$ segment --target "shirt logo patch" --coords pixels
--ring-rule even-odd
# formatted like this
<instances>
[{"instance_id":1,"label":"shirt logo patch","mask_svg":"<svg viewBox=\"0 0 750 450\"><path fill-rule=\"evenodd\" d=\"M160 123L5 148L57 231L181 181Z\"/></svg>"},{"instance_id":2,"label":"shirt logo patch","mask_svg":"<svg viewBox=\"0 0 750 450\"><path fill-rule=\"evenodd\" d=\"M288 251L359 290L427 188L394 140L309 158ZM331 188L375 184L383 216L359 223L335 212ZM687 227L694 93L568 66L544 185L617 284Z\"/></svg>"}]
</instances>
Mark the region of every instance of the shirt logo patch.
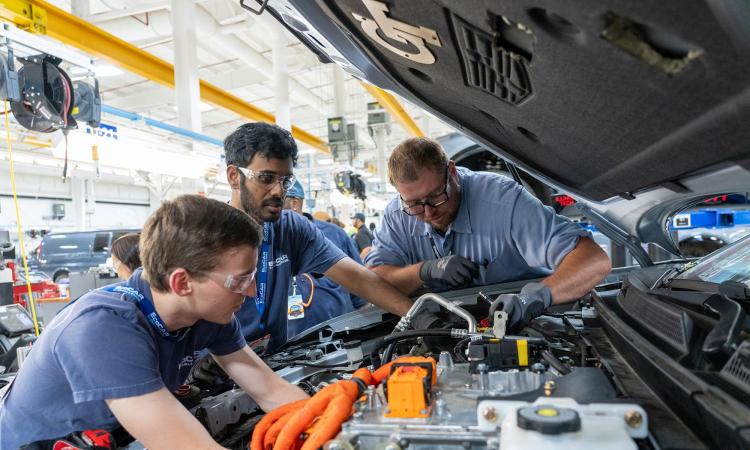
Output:
<instances>
[{"instance_id":1,"label":"shirt logo patch","mask_svg":"<svg viewBox=\"0 0 750 450\"><path fill-rule=\"evenodd\" d=\"M274 260L270 261L269 264L269 268L272 268L280 266L284 264L289 263L289 259L287 255L284 254Z\"/></svg>"},{"instance_id":2,"label":"shirt logo patch","mask_svg":"<svg viewBox=\"0 0 750 450\"><path fill-rule=\"evenodd\" d=\"M201 352L199 351L194 351L192 355L187 355L182 358L178 364L178 371L180 370L184 367L188 367L188 368L192 367L197 359L199 359Z\"/></svg>"}]
</instances>

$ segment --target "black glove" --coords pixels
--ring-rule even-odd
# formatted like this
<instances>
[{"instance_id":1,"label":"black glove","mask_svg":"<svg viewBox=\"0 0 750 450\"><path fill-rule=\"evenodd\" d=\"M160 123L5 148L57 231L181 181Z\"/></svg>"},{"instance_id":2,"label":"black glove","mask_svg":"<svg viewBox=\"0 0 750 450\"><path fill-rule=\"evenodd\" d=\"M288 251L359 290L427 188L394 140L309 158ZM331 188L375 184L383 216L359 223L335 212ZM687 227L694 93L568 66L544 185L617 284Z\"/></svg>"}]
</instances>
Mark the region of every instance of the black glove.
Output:
<instances>
[{"instance_id":1,"label":"black glove","mask_svg":"<svg viewBox=\"0 0 750 450\"><path fill-rule=\"evenodd\" d=\"M437 259L424 261L420 268L419 275L421 280L428 283L435 282L443 283L452 288L458 288L466 285L479 276L479 269L478 265L468 259L458 255L452 255Z\"/></svg>"},{"instance_id":2,"label":"black glove","mask_svg":"<svg viewBox=\"0 0 750 450\"><path fill-rule=\"evenodd\" d=\"M529 283L524 286L519 294L502 294L495 299L490 308L490 320L494 320L494 313L498 310L505 311L508 315L508 319L506 325L507 330L514 332L519 330L525 326L533 319L542 314L552 303L552 294L550 289L542 283Z\"/></svg>"},{"instance_id":3,"label":"black glove","mask_svg":"<svg viewBox=\"0 0 750 450\"><path fill-rule=\"evenodd\" d=\"M212 386L221 384L230 378L214 359L211 355L207 355L196 362L192 368L188 380L199 381Z\"/></svg>"}]
</instances>

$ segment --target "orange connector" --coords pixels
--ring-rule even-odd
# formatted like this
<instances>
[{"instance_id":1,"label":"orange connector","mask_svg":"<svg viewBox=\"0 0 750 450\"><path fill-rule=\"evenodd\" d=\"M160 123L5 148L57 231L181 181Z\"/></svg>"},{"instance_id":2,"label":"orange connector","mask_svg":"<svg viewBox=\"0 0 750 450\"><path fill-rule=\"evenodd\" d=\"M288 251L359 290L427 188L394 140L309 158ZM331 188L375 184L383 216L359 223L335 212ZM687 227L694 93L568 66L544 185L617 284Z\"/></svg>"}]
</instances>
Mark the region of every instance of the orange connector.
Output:
<instances>
[{"instance_id":1,"label":"orange connector","mask_svg":"<svg viewBox=\"0 0 750 450\"><path fill-rule=\"evenodd\" d=\"M429 399L431 389L436 381L436 368L435 360L431 358L420 358L420 360L394 364L391 368L391 373L387 381L388 412L384 416L391 418L427 418L430 412Z\"/></svg>"}]
</instances>

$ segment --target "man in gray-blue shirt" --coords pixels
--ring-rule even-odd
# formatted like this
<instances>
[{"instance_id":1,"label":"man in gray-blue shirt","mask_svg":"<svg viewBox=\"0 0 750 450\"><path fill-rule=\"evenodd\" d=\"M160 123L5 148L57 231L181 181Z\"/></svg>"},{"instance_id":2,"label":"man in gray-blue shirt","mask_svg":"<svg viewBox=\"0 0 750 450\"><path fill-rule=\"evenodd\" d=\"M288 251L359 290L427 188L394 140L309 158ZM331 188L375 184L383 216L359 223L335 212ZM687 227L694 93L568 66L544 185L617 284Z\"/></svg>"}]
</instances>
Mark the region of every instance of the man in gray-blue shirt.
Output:
<instances>
[{"instance_id":1,"label":"man in gray-blue shirt","mask_svg":"<svg viewBox=\"0 0 750 450\"><path fill-rule=\"evenodd\" d=\"M610 271L610 264L607 256L584 229L546 207L514 181L498 174L475 172L459 167L449 160L438 143L427 138L410 138L398 145L391 154L388 164L390 181L399 193L387 206L376 232L372 250L365 258L365 264L404 293L411 293L426 286L434 290L440 290L543 277L542 283L528 283L519 294L507 294L499 297L493 309L501 308L508 313L510 327L519 327L553 304L569 302L586 294Z\"/></svg>"},{"instance_id":2,"label":"man in gray-blue shirt","mask_svg":"<svg viewBox=\"0 0 750 450\"><path fill-rule=\"evenodd\" d=\"M95 290L83 296L62 311L46 326L0 404L0 449L14 449L34 443L32 448L74 448L65 444L66 437L79 438L74 433L96 429L112 430L119 424L147 448L187 448L220 449L207 431L178 401L172 393L185 380L196 357L206 347L231 377L266 411L294 400L308 398L304 392L279 377L248 347L235 314L247 296L255 295L255 275L261 235L257 225L245 214L223 203L195 195L187 195L164 203L147 221L142 230L139 244L143 269L137 269L127 281Z\"/></svg>"}]
</instances>

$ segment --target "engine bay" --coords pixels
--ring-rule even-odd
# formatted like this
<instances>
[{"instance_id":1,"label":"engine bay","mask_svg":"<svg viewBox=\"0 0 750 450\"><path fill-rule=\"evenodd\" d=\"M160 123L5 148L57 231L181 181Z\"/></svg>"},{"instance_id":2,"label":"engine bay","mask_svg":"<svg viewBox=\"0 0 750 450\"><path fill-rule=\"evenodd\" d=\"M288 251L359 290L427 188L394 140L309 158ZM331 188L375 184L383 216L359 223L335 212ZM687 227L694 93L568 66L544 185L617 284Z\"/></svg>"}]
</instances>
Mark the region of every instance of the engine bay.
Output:
<instances>
[{"instance_id":1,"label":"engine bay","mask_svg":"<svg viewBox=\"0 0 750 450\"><path fill-rule=\"evenodd\" d=\"M515 334L507 334L500 311L489 326L487 300L508 292L519 292L522 281L421 296L404 319L370 306L330 320L293 338L279 350L263 355L263 348L253 348L282 377L312 396L366 368L375 371L390 367L380 384L364 385L334 437L325 441L325 449L449 449L592 448L604 449L715 448L747 448L750 423L750 341L745 327L746 292L724 283L721 296L703 284L700 291L682 281L668 285L664 281L677 265L667 265L617 273L604 285L572 304L552 307ZM267 414L228 378L213 382L191 381L173 393L221 445L235 449L249 449L255 427ZM410 318L420 311L429 311L448 320L453 328L418 330L410 329ZM119 448L131 448L132 439L122 430L112 432ZM0 388L14 378L8 370L0 378ZM17 367L18 362L5 362L10 367ZM4 360L16 353L7 351Z\"/></svg>"},{"instance_id":2,"label":"engine bay","mask_svg":"<svg viewBox=\"0 0 750 450\"><path fill-rule=\"evenodd\" d=\"M650 448L648 414L644 408L624 395L611 371L605 364L590 341L587 324L596 322L597 314L590 297L582 299L570 310L550 313L536 319L519 335L506 335L499 325L489 328L485 317L487 307L484 298L516 287L505 285L488 288L453 292L444 297L429 294L422 298L438 299L441 303L425 301L421 307L456 318L472 317L465 327L440 330L403 330L404 321L371 307L355 317L343 316L323 324L292 341L282 350L263 359L283 377L312 395L339 379L346 379L359 367L377 367L403 356L424 357L434 362L434 371L415 365L406 364L390 374L388 381L378 387L370 386L354 404L354 413L342 425L340 434L324 446L329 449L415 449L442 448L499 449L544 446L551 448L587 447L596 448ZM207 396L188 406L220 443L231 448L248 448L251 428L263 414L252 401L239 401L241 391L231 389L223 394ZM203 386L193 392L199 396L216 388ZM475 316L485 320L473 322Z\"/></svg>"}]
</instances>

